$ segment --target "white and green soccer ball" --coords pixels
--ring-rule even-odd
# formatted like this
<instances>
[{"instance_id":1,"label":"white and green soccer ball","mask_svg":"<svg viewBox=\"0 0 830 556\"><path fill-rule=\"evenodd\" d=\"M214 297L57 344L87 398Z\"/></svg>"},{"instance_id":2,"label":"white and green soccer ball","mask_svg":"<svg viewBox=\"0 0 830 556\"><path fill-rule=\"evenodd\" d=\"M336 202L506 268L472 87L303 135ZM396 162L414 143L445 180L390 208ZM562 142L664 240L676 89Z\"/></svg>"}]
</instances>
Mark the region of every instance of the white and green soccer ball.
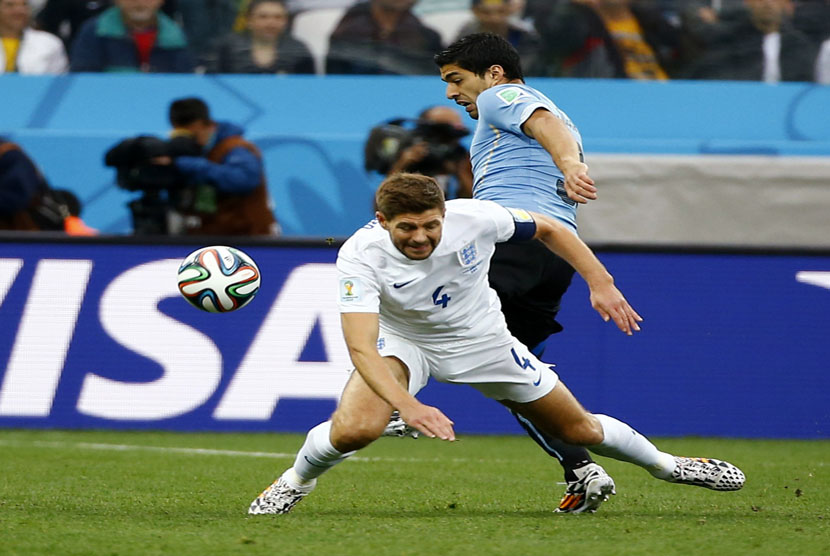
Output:
<instances>
[{"instance_id":1,"label":"white and green soccer ball","mask_svg":"<svg viewBox=\"0 0 830 556\"><path fill-rule=\"evenodd\" d=\"M196 308L213 313L221 313L234 311L246 305L254 298L260 287L260 272L253 260L241 250L226 246L207 246L194 251L183 260L178 271L178 288L184 298Z\"/></svg>"}]
</instances>

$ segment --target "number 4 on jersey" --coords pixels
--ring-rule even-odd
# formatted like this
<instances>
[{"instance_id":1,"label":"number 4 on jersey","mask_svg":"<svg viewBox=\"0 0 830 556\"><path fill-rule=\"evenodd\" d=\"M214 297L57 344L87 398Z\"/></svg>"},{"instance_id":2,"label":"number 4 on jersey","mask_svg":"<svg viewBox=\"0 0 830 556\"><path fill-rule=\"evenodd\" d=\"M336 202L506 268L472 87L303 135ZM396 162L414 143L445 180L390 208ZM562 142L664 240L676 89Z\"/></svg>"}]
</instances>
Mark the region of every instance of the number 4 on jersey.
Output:
<instances>
[{"instance_id":1,"label":"number 4 on jersey","mask_svg":"<svg viewBox=\"0 0 830 556\"><path fill-rule=\"evenodd\" d=\"M444 286L440 286L432 293L432 298L435 305L441 305L442 308L446 308L448 303L452 298L445 294L441 295L440 291L441 292ZM439 294L441 296L439 299Z\"/></svg>"}]
</instances>

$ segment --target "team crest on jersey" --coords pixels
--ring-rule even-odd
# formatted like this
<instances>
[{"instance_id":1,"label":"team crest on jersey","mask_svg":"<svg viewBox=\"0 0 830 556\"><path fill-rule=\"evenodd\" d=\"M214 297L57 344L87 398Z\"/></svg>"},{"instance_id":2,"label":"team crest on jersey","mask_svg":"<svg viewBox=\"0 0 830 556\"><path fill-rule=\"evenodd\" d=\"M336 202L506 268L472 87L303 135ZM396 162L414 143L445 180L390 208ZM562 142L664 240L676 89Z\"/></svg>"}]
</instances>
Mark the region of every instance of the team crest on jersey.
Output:
<instances>
[{"instance_id":1,"label":"team crest on jersey","mask_svg":"<svg viewBox=\"0 0 830 556\"><path fill-rule=\"evenodd\" d=\"M339 286L340 298L342 302L352 302L360 300L362 289L360 279L355 277L341 278Z\"/></svg>"},{"instance_id":2,"label":"team crest on jersey","mask_svg":"<svg viewBox=\"0 0 830 556\"><path fill-rule=\"evenodd\" d=\"M461 248L457 253L460 262L463 267L468 267L477 266L478 253L475 241L474 239Z\"/></svg>"},{"instance_id":3,"label":"team crest on jersey","mask_svg":"<svg viewBox=\"0 0 830 556\"><path fill-rule=\"evenodd\" d=\"M517 99L521 97L523 93L521 89L517 88L507 88L499 91L497 95L505 104L510 105L514 103Z\"/></svg>"}]
</instances>

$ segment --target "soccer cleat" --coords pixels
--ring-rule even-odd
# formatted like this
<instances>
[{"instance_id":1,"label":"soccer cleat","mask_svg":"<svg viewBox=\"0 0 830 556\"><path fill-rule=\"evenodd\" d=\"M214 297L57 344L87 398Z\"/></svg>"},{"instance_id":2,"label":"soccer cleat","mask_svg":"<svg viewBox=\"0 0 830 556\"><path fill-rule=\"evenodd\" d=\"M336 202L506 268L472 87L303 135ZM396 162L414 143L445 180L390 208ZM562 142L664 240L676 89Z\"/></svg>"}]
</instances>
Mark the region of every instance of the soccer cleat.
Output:
<instances>
[{"instance_id":1,"label":"soccer cleat","mask_svg":"<svg viewBox=\"0 0 830 556\"><path fill-rule=\"evenodd\" d=\"M299 501L310 493L314 488L316 484L316 479L311 482L308 486L301 489L294 488L288 484L282 476L262 492L250 505L248 510L248 514L256 515L265 514L284 514L289 512Z\"/></svg>"},{"instance_id":2,"label":"soccer cleat","mask_svg":"<svg viewBox=\"0 0 830 556\"><path fill-rule=\"evenodd\" d=\"M616 494L614 481L601 466L595 463L590 463L573 471L578 477L577 481L569 482L565 493L555 513L594 513L602 503L608 500L610 495Z\"/></svg>"},{"instance_id":3,"label":"soccer cleat","mask_svg":"<svg viewBox=\"0 0 830 556\"><path fill-rule=\"evenodd\" d=\"M420 434L418 430L408 425L400 416L399 411L394 411L390 417L390 420L381 436L404 437L409 436L414 439L418 438Z\"/></svg>"},{"instance_id":4,"label":"soccer cleat","mask_svg":"<svg viewBox=\"0 0 830 556\"><path fill-rule=\"evenodd\" d=\"M733 491L741 489L745 482L745 474L735 466L727 462L715 459L674 457L676 466L669 481L673 482L699 486L718 491Z\"/></svg>"}]
</instances>

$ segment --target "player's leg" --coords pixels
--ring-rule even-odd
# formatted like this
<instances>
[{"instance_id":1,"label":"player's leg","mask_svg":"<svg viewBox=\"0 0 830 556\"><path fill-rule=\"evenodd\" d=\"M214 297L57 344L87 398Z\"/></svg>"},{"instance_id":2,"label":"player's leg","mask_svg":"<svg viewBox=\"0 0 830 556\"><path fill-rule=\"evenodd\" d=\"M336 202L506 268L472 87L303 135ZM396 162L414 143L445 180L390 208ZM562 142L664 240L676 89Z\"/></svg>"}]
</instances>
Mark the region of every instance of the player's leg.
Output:
<instances>
[{"instance_id":1,"label":"player's leg","mask_svg":"<svg viewBox=\"0 0 830 556\"><path fill-rule=\"evenodd\" d=\"M640 466L656 477L667 481L701 486L715 490L737 490L742 487L745 479L743 473L736 467L724 461L705 458L680 458L661 451L645 437L626 424L610 416L588 413L560 380L554 389L540 399L527 403L503 402L533 422L549 435L558 437L569 443L586 446L594 453Z\"/></svg>"},{"instance_id":2,"label":"player's leg","mask_svg":"<svg viewBox=\"0 0 830 556\"><path fill-rule=\"evenodd\" d=\"M314 489L318 477L360 449L366 446L382 435L393 409L371 389L359 373L353 372L345 387L339 403L331 419L311 429L297 455L293 466L288 469L251 504L249 514L286 513ZM389 370L402 386L408 387L408 368L396 357L385 357Z\"/></svg>"},{"instance_id":3,"label":"player's leg","mask_svg":"<svg viewBox=\"0 0 830 556\"><path fill-rule=\"evenodd\" d=\"M508 330L537 357L541 358L547 338L561 331L562 327L556 320L562 298L570 284L575 271L568 263L548 250L541 242L531 242L524 244L498 243L489 274L490 284L499 295ZM557 459L562 466L567 487L556 511L568 513L572 512L595 511L605 498L594 495L601 489L613 491L613 482L584 447L570 445L546 434L527 419L511 409L512 414L527 433L548 455Z\"/></svg>"}]
</instances>

